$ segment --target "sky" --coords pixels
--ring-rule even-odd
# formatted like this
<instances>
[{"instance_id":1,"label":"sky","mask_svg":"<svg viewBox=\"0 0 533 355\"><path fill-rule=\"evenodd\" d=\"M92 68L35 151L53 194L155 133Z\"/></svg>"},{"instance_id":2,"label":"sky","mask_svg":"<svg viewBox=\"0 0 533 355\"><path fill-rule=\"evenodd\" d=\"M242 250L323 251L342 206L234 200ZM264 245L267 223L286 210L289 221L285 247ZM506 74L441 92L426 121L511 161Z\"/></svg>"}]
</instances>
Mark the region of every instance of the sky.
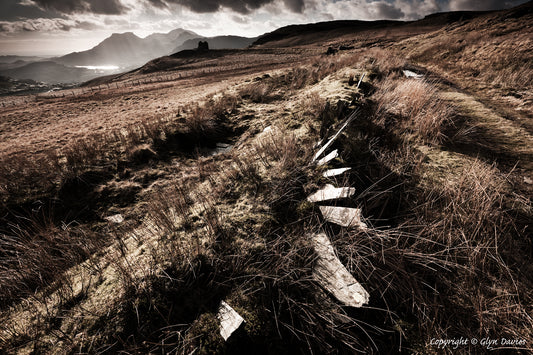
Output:
<instances>
[{"instance_id":1,"label":"sky","mask_svg":"<svg viewBox=\"0 0 533 355\"><path fill-rule=\"evenodd\" d=\"M526 2L526 0L0 0L0 55L60 55L92 48L113 33L133 32L141 38L155 32L168 32L179 27L190 30L204 36L226 35L230 34L251 37L257 36L285 25L344 19L369 20L387 19L396 20L414 20L436 12L464 10L490 10L507 8Z\"/></svg>"}]
</instances>

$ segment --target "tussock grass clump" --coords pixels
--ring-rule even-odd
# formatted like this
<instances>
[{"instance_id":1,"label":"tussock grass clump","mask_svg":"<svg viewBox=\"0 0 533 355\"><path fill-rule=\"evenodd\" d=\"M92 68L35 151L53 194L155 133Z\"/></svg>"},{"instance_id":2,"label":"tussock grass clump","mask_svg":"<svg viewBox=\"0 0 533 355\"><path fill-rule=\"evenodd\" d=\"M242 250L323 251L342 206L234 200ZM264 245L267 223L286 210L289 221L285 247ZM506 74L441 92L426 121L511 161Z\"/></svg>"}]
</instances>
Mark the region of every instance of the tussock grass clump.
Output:
<instances>
[{"instance_id":1,"label":"tussock grass clump","mask_svg":"<svg viewBox=\"0 0 533 355\"><path fill-rule=\"evenodd\" d=\"M525 254L516 250L531 251L531 241L524 240L522 232L516 229L516 219L505 209L503 189L504 179L495 167L477 160L462 169L458 177L424 191L421 196L427 202L414 207L415 220L408 223L407 228L435 244L441 250L434 254L452 265L448 272L440 273L435 281L435 289L443 296L438 298L433 319L428 319L423 323L428 330L437 329L444 334L468 334L474 337L487 336L523 338L531 340L532 334L526 329L531 329L533 321L528 314L527 304L532 304L527 290L531 287L531 280L521 265L525 265ZM455 309L457 313L453 318L445 312L435 311L438 306L448 309ZM427 243L422 241L417 249L427 248Z\"/></svg>"},{"instance_id":2,"label":"tussock grass clump","mask_svg":"<svg viewBox=\"0 0 533 355\"><path fill-rule=\"evenodd\" d=\"M243 98L248 99L255 103L264 103L268 102L273 98L273 94L274 88L270 83L262 82L256 82L247 85L240 89L239 93Z\"/></svg>"},{"instance_id":3,"label":"tussock grass clump","mask_svg":"<svg viewBox=\"0 0 533 355\"><path fill-rule=\"evenodd\" d=\"M395 127L400 130L400 134L408 136L412 135L416 138L424 142L433 143L440 143L444 138L443 131L446 124L450 123L454 112L453 107L448 103L439 98L439 93L435 86L426 81L411 79L407 80L403 79L394 79L389 77L380 83L378 90L374 93L373 98L377 104L376 114L378 123L386 128Z\"/></svg>"},{"instance_id":4,"label":"tussock grass clump","mask_svg":"<svg viewBox=\"0 0 533 355\"><path fill-rule=\"evenodd\" d=\"M371 73L378 79L382 79L391 76L395 76L402 75L401 70L407 65L407 60L403 57L395 54L388 50L377 48L372 48L368 51L365 51L365 66L369 67Z\"/></svg>"},{"instance_id":5,"label":"tussock grass clump","mask_svg":"<svg viewBox=\"0 0 533 355\"><path fill-rule=\"evenodd\" d=\"M0 157L0 165L3 167L0 170L0 204L9 204L14 196L23 202L33 194L39 195L52 188L57 178L57 173L61 168L60 159L56 151L47 151L37 156L17 155L6 157Z\"/></svg>"},{"instance_id":6,"label":"tussock grass clump","mask_svg":"<svg viewBox=\"0 0 533 355\"><path fill-rule=\"evenodd\" d=\"M184 119L184 123L189 133L196 137L208 136L216 133L217 125L212 111L203 106L196 104L189 108L188 113Z\"/></svg>"},{"instance_id":7,"label":"tussock grass clump","mask_svg":"<svg viewBox=\"0 0 533 355\"><path fill-rule=\"evenodd\" d=\"M300 114L303 117L318 117L323 114L327 110L328 102L323 98L320 95L317 91L311 91L306 97L302 99L300 103L301 107ZM313 123L311 121L307 123Z\"/></svg>"},{"instance_id":8,"label":"tussock grass clump","mask_svg":"<svg viewBox=\"0 0 533 355\"><path fill-rule=\"evenodd\" d=\"M518 89L522 90L526 89L530 89L533 81L533 57L528 50L527 52L517 52L501 54L494 59L491 66L484 71L482 75L489 82L498 87L509 90L514 90Z\"/></svg>"},{"instance_id":9,"label":"tussock grass clump","mask_svg":"<svg viewBox=\"0 0 533 355\"><path fill-rule=\"evenodd\" d=\"M182 122L187 129L188 133L192 134L195 138L200 139L218 134L220 129L228 115L235 113L239 103L238 97L230 94L223 94L223 95L208 98L205 102L188 105L183 108L185 114ZM179 125L177 128L179 132Z\"/></svg>"}]
</instances>

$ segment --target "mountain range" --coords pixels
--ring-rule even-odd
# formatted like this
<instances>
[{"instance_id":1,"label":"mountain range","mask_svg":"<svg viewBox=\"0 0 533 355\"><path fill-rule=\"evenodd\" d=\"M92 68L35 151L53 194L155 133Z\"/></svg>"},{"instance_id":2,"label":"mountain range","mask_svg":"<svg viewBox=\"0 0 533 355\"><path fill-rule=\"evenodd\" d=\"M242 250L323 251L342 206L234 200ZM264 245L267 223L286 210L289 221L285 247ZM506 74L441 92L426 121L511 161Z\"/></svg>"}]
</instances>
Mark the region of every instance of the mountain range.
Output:
<instances>
[{"instance_id":1,"label":"mountain range","mask_svg":"<svg viewBox=\"0 0 533 355\"><path fill-rule=\"evenodd\" d=\"M171 49L182 44L187 40L201 36L191 31L185 30L180 28L165 34L159 33L155 33L143 38L138 37L134 33L130 32L119 34L113 34L93 48L86 51L72 53L51 60L64 65L75 66L98 66L111 65L128 68L141 65L154 58L169 54Z\"/></svg>"},{"instance_id":2,"label":"mountain range","mask_svg":"<svg viewBox=\"0 0 533 355\"><path fill-rule=\"evenodd\" d=\"M66 55L47 59L34 57L0 56L0 74L16 79L30 79L52 84L63 83L77 83L89 80L105 74L112 74L136 68L141 66L153 59L184 50L197 48L199 41L208 41L210 49L228 49L245 48L257 39L235 36L205 37L188 30L179 28L167 33L154 33L142 39L131 32L113 34L89 50L71 53ZM104 72L83 67L93 67L104 66L114 66L118 69Z\"/></svg>"}]
</instances>

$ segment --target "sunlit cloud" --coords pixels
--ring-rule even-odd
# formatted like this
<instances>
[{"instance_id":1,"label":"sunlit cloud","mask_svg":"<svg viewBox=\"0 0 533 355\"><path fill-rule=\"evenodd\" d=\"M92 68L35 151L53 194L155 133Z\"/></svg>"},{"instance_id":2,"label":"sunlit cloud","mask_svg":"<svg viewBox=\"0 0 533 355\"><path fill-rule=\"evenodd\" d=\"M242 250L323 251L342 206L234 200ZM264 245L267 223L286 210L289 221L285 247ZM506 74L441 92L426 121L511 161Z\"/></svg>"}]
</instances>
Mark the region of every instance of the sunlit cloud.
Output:
<instances>
[{"instance_id":1,"label":"sunlit cloud","mask_svg":"<svg viewBox=\"0 0 533 355\"><path fill-rule=\"evenodd\" d=\"M0 32L8 33L27 32L46 32L69 31L73 29L92 30L100 26L98 25L100 24L87 21L82 21L56 18L58 19L37 18L39 19L31 19L20 21L0 21Z\"/></svg>"},{"instance_id":2,"label":"sunlit cloud","mask_svg":"<svg viewBox=\"0 0 533 355\"><path fill-rule=\"evenodd\" d=\"M32 0L33 3L44 9L57 11L61 13L71 14L72 13L92 13L99 14L118 15L127 12L128 8L122 4L121 0ZM24 2L27 6L28 1Z\"/></svg>"}]
</instances>

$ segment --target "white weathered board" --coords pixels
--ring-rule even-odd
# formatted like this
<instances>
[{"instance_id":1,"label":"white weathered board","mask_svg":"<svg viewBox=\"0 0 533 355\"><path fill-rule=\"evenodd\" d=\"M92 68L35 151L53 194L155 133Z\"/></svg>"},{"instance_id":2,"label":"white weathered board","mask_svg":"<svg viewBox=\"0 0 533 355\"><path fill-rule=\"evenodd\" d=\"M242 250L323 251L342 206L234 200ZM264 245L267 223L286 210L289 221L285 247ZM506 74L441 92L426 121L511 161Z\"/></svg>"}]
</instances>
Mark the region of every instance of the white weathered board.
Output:
<instances>
[{"instance_id":1,"label":"white weathered board","mask_svg":"<svg viewBox=\"0 0 533 355\"><path fill-rule=\"evenodd\" d=\"M317 164L318 166L324 165L328 163L339 156L338 151L337 149L336 149L323 158L318 161Z\"/></svg>"},{"instance_id":2,"label":"white weathered board","mask_svg":"<svg viewBox=\"0 0 533 355\"><path fill-rule=\"evenodd\" d=\"M235 310L224 301L221 301L218 311L217 317L220 322L220 333L225 341L240 327L244 320Z\"/></svg>"},{"instance_id":3,"label":"white weathered board","mask_svg":"<svg viewBox=\"0 0 533 355\"><path fill-rule=\"evenodd\" d=\"M335 253L333 246L325 233L320 233L311 235L314 248L318 255L317 261L312 274L317 282L335 297L338 301L342 302L345 306L356 307L361 307L369 302L369 293L360 285L339 260Z\"/></svg>"},{"instance_id":4,"label":"white weathered board","mask_svg":"<svg viewBox=\"0 0 533 355\"><path fill-rule=\"evenodd\" d=\"M329 222L337 224L344 227L351 228L359 228L365 230L369 227L362 221L361 209L357 208L336 207L332 206L318 206L325 220Z\"/></svg>"},{"instance_id":5,"label":"white weathered board","mask_svg":"<svg viewBox=\"0 0 533 355\"><path fill-rule=\"evenodd\" d=\"M339 199L344 198L349 198L355 194L355 188L347 187L335 188L332 184L327 184L325 187L310 195L306 198L310 202L319 202L323 201Z\"/></svg>"},{"instance_id":6,"label":"white weathered board","mask_svg":"<svg viewBox=\"0 0 533 355\"><path fill-rule=\"evenodd\" d=\"M341 175L346 172L352 169L350 168L340 168L336 169L330 169L324 172L323 175L324 177L328 178L337 176Z\"/></svg>"}]
</instances>

